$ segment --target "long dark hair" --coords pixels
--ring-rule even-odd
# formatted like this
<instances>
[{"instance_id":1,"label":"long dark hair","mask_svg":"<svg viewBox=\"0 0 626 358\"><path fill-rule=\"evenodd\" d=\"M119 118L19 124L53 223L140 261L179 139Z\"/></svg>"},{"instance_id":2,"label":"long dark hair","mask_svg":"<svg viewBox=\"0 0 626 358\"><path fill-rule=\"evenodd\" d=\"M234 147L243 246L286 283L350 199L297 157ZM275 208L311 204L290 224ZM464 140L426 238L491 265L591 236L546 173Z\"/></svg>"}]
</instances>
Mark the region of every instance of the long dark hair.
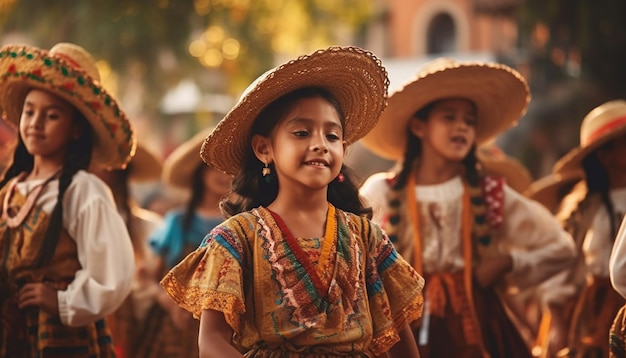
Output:
<instances>
[{"instance_id":1,"label":"long dark hair","mask_svg":"<svg viewBox=\"0 0 626 358\"><path fill-rule=\"evenodd\" d=\"M614 213L614 205L610 197L610 188L609 175L607 170L598 158L597 153L611 148L613 142L609 142L583 159L582 166L585 173L586 183L587 183L588 195L595 193L599 194L601 200L609 215L611 232L613 238L617 233L617 225Z\"/></svg>"},{"instance_id":2,"label":"long dark hair","mask_svg":"<svg viewBox=\"0 0 626 358\"><path fill-rule=\"evenodd\" d=\"M57 200L50 216L48 227L43 243L36 259L35 264L40 267L49 262L53 255L57 246L63 225L63 200L65 192L70 185L75 174L82 169L87 169L91 160L93 137L93 133L92 129L84 115L79 111L75 109L74 114L74 120L81 128L80 135L77 139L73 140L68 143L65 156L59 178L59 183ZM22 172L28 172L32 171L34 163L34 158L27 150L20 135L18 137L18 143L13 156L13 162L7 170L4 177L0 183L0 187L4 187L10 180L18 175Z\"/></svg>"},{"instance_id":3,"label":"long dark hair","mask_svg":"<svg viewBox=\"0 0 626 358\"><path fill-rule=\"evenodd\" d=\"M205 170L209 170L209 166L206 166L204 162L201 162L196 168L193 173L192 177L191 190L191 195L190 199L187 204L183 217L182 226L182 232L186 233L190 230L194 214L197 208L203 200L206 189L205 187L203 174Z\"/></svg>"},{"instance_id":4,"label":"long dark hair","mask_svg":"<svg viewBox=\"0 0 626 358\"><path fill-rule=\"evenodd\" d=\"M255 155L252 149L249 145L242 161L242 166L232 182L232 193L219 204L226 217L261 206L267 206L274 201L278 193L279 185L277 178L273 176L272 180L266 181L261 174L264 165ZM252 136L257 135L269 137L273 129L285 118L301 99L314 98L321 98L327 101L336 109L343 127L345 129L345 116L340 104L327 90L317 87L304 87L286 94L269 104L256 118L247 141L251 143ZM359 215L371 215L371 209L365 207L359 196L359 192L353 172L343 164L341 171L346 179L341 182L334 180L328 185L327 197L329 202L339 209ZM274 166L270 164L271 172L275 173Z\"/></svg>"},{"instance_id":5,"label":"long dark hair","mask_svg":"<svg viewBox=\"0 0 626 358\"><path fill-rule=\"evenodd\" d=\"M404 152L404 156L401 168L392 189L399 190L405 187L411 174L417 160L421 157L422 151L422 140L407 129L407 143ZM476 145L474 144L467 155L462 161L466 179L471 186L475 186L479 185L479 178L480 178L478 161L476 155ZM427 121L430 114L437 104L445 99L440 99L429 103L417 111L412 117L422 121ZM472 105L475 106L472 101Z\"/></svg>"}]
</instances>

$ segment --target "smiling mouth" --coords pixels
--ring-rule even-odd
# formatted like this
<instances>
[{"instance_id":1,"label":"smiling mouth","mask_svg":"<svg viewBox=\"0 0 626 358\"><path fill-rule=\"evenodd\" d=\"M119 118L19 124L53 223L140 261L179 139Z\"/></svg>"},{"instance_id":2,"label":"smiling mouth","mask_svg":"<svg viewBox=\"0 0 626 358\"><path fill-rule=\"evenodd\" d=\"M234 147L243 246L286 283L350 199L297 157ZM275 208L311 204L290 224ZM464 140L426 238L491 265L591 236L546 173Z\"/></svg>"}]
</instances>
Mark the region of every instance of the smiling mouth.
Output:
<instances>
[{"instance_id":1,"label":"smiling mouth","mask_svg":"<svg viewBox=\"0 0 626 358\"><path fill-rule=\"evenodd\" d=\"M453 136L451 140L453 143L458 144L466 145L468 144L468 140L465 137L461 136Z\"/></svg>"},{"instance_id":2,"label":"smiling mouth","mask_svg":"<svg viewBox=\"0 0 626 358\"><path fill-rule=\"evenodd\" d=\"M327 167L328 165L327 163L319 161L309 161L304 163L307 165L309 165L319 167Z\"/></svg>"}]
</instances>

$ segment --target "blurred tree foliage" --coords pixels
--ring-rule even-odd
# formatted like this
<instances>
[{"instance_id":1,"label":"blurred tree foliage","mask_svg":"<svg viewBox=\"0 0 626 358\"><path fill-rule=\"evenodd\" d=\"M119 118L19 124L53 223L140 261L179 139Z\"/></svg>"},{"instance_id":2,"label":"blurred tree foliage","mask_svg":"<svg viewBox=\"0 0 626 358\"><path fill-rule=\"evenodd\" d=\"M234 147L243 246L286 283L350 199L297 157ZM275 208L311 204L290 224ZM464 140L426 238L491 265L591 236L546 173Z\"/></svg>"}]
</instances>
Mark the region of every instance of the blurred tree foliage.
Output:
<instances>
[{"instance_id":1,"label":"blurred tree foliage","mask_svg":"<svg viewBox=\"0 0 626 358\"><path fill-rule=\"evenodd\" d=\"M616 0L523 0L520 5L520 48L531 49L535 67L545 77L547 82L575 77L594 83L603 92L603 96L610 98L619 97L626 98L626 1Z\"/></svg>"},{"instance_id":2,"label":"blurred tree foliage","mask_svg":"<svg viewBox=\"0 0 626 358\"><path fill-rule=\"evenodd\" d=\"M0 33L22 33L32 39L34 45L47 49L61 40L81 44L97 58L106 60L120 79L120 94L124 96L124 79L131 78L140 79L147 89L146 110L154 110L163 94L182 78L189 77L196 79L204 90L225 92L236 95L254 78L275 64L275 54L292 57L341 40L336 36L344 31L358 34L363 30L373 12L371 0L195 0L191 1L157 0L120 0L98 1L72 0L55 1L41 0L0 0ZM195 40L203 40L208 50L207 31L216 28L236 46L230 57L209 65L190 55L190 44Z\"/></svg>"}]
</instances>

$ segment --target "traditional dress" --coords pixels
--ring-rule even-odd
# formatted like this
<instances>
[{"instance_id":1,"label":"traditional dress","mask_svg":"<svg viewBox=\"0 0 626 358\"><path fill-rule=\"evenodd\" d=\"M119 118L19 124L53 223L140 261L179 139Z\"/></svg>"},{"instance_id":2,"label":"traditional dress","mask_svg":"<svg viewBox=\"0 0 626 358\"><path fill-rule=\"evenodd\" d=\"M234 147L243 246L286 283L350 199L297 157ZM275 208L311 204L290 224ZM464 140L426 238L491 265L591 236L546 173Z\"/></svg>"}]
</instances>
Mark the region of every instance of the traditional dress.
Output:
<instances>
[{"instance_id":1,"label":"traditional dress","mask_svg":"<svg viewBox=\"0 0 626 358\"><path fill-rule=\"evenodd\" d=\"M608 342L608 333L614 318L625 302L623 297L615 291L611 285L609 275L609 263L615 235L611 232L610 215L614 215L615 223L619 223L626 212L626 189L613 189L608 192L613 205L614 212L609 214L603 205L597 205L597 209L592 215L591 225L583 231L584 237L582 249L587 276L584 288L577 296L577 301L573 314L569 342L572 357L593 357L600 356L605 357L609 355Z\"/></svg>"},{"instance_id":2,"label":"traditional dress","mask_svg":"<svg viewBox=\"0 0 626 358\"><path fill-rule=\"evenodd\" d=\"M15 228L9 228L5 220L0 220L0 256L2 264L0 274L0 357L113 357L110 334L102 317L115 310L129 293L134 270L133 249L123 221L116 211L109 188L95 176L79 170L65 193L63 207L63 229L53 256L49 262L39 267L34 265L48 227L49 214L56 203L58 192L58 180L53 180L44 187L34 206L22 224ZM44 282L58 290L59 316L53 316L38 308L18 309L15 295L24 284ZM42 180L31 180L18 183L10 197L9 207L18 210L26 200L27 193L42 184ZM10 184L0 190L0 198L5 199Z\"/></svg>"},{"instance_id":3,"label":"traditional dress","mask_svg":"<svg viewBox=\"0 0 626 358\"><path fill-rule=\"evenodd\" d=\"M500 177L486 177L482 179L479 190L471 189L460 176L437 185L414 185L411 180L403 190L390 189L395 180L395 173L379 173L369 178L360 190L374 209L374 221L379 222L389 234L401 255L409 260L426 279L424 315L420 325L414 328L422 357L530 357L530 352L506 312L502 300L506 301L506 288L513 286L522 289L532 287L569 264L575 255L573 242L547 210L508 187ZM510 253L513 263L512 272L493 288L484 289L477 286L472 277L472 264L497 252ZM487 210L478 216L471 209L481 196Z\"/></svg>"},{"instance_id":4,"label":"traditional dress","mask_svg":"<svg viewBox=\"0 0 626 358\"><path fill-rule=\"evenodd\" d=\"M362 217L336 209L330 204L325 237L321 238L295 238L278 215L263 207L236 215L211 231L200 247L169 272L162 281L162 285L178 304L199 317L203 310L211 309L223 312L226 320L234 332L233 343L247 357L323 357L356 356L370 357L383 353L399 340L398 328L420 317L423 301L422 295L423 279L397 253L388 238L377 225Z\"/></svg>"}]
</instances>

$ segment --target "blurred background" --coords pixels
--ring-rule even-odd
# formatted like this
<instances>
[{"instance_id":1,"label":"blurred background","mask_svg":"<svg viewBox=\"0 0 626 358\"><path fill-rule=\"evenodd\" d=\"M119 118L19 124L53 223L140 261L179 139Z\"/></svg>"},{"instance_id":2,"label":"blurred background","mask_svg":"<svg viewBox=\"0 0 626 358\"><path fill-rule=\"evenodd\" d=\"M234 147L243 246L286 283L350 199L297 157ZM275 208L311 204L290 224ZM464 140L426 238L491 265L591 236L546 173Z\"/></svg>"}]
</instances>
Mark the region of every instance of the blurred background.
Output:
<instances>
[{"instance_id":1,"label":"blurred background","mask_svg":"<svg viewBox=\"0 0 626 358\"><path fill-rule=\"evenodd\" d=\"M262 72L284 61L329 45L356 45L372 51L382 59L389 72L392 91L413 77L425 62L439 56L447 56L463 60L484 60L501 62L518 69L530 83L532 99L528 112L517 126L498 138L497 143L506 153L520 160L536 179L547 174L555 160L578 144L579 125L586 113L607 100L626 97L626 1L620 0L232 0L120 0L98 1L0 0L0 44L23 43L48 48L61 41L74 42L86 48L97 60L103 83L119 100L135 126L142 144L164 158L177 146L201 129L214 124L231 108L243 89ZM370 154L357 143L350 149L348 161L363 179L371 173L389 168L391 164ZM0 120L0 155L10 149L16 132Z\"/></svg>"}]
</instances>

